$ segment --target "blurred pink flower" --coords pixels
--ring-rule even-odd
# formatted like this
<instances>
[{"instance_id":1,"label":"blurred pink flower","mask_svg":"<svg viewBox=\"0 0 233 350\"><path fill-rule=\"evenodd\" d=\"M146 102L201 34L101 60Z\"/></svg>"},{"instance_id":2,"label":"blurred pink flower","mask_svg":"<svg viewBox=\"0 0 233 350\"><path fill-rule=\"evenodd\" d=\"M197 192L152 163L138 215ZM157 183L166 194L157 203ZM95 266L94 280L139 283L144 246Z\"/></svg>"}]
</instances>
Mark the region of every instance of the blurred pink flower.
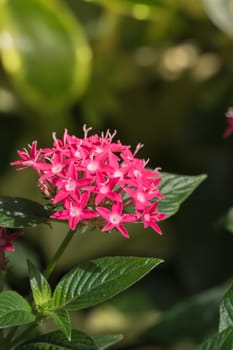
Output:
<instances>
[{"instance_id":1,"label":"blurred pink flower","mask_svg":"<svg viewBox=\"0 0 233 350\"><path fill-rule=\"evenodd\" d=\"M14 250L14 245L10 242L14 240L23 234L21 233L23 232L18 231L11 233L7 233L7 228L3 227L0 227L0 250L4 250L13 252Z\"/></svg>"},{"instance_id":2,"label":"blurred pink flower","mask_svg":"<svg viewBox=\"0 0 233 350\"><path fill-rule=\"evenodd\" d=\"M228 125L227 126L223 134L224 139L225 138L230 136L233 132L233 108L231 107L229 108L228 109L228 110L226 114L227 120Z\"/></svg>"},{"instance_id":3,"label":"blurred pink flower","mask_svg":"<svg viewBox=\"0 0 233 350\"><path fill-rule=\"evenodd\" d=\"M127 222L143 222L145 227L151 226L156 232L162 233L156 222L163 219L167 216L159 212L158 203L163 197L159 190L158 186L161 180L161 176L158 167L154 170L146 168L148 161L136 157L137 152L143 147L140 143L132 153L129 145L123 145L120 141L112 142L116 132L112 134L108 131L104 134L87 136L91 129L84 126L84 137L80 138L69 134L66 129L60 141L53 132L53 147L37 149L35 140L30 147L30 151L25 150L17 152L21 159L10 164L19 166L19 170L28 167L33 167L39 177L38 185L49 201L54 211L51 217L58 220L67 220L71 230L75 230L78 225L91 224L101 228L103 232L116 228L124 237L128 237L128 233L123 224Z\"/></svg>"}]
</instances>

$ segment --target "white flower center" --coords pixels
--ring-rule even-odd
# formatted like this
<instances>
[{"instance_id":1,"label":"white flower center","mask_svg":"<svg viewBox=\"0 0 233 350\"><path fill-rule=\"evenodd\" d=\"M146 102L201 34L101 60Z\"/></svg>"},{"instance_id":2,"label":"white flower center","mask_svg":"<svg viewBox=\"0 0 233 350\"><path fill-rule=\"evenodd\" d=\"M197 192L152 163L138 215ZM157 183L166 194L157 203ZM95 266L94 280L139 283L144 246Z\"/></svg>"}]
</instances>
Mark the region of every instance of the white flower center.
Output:
<instances>
[{"instance_id":1,"label":"white flower center","mask_svg":"<svg viewBox=\"0 0 233 350\"><path fill-rule=\"evenodd\" d=\"M98 164L95 162L91 162L87 165L87 169L92 172L96 171L98 167Z\"/></svg>"},{"instance_id":2,"label":"white flower center","mask_svg":"<svg viewBox=\"0 0 233 350\"><path fill-rule=\"evenodd\" d=\"M144 216L144 220L148 222L149 222L151 218L149 214L147 212Z\"/></svg>"},{"instance_id":3,"label":"white flower center","mask_svg":"<svg viewBox=\"0 0 233 350\"><path fill-rule=\"evenodd\" d=\"M138 170L134 170L133 172L135 177L140 177L141 176L141 172Z\"/></svg>"},{"instance_id":4,"label":"white flower center","mask_svg":"<svg viewBox=\"0 0 233 350\"><path fill-rule=\"evenodd\" d=\"M123 174L122 173L120 170L116 170L113 175L114 178L118 177L122 177Z\"/></svg>"},{"instance_id":5,"label":"white flower center","mask_svg":"<svg viewBox=\"0 0 233 350\"><path fill-rule=\"evenodd\" d=\"M138 194L137 192L137 199L139 202L144 203L145 201L145 197L143 193L139 192Z\"/></svg>"},{"instance_id":6,"label":"white flower center","mask_svg":"<svg viewBox=\"0 0 233 350\"><path fill-rule=\"evenodd\" d=\"M76 187L76 185L75 181L70 180L66 183L65 187L66 191L74 191Z\"/></svg>"},{"instance_id":7,"label":"white flower center","mask_svg":"<svg viewBox=\"0 0 233 350\"><path fill-rule=\"evenodd\" d=\"M74 157L81 158L81 154L80 151L76 150L78 151L75 151L74 155L76 156Z\"/></svg>"},{"instance_id":8,"label":"white flower center","mask_svg":"<svg viewBox=\"0 0 233 350\"><path fill-rule=\"evenodd\" d=\"M70 216L73 217L80 216L81 215L81 211L80 208L76 207L72 207L71 209L70 207Z\"/></svg>"},{"instance_id":9,"label":"white flower center","mask_svg":"<svg viewBox=\"0 0 233 350\"><path fill-rule=\"evenodd\" d=\"M119 224L121 221L121 216L117 214L112 214L109 219L109 221L113 224Z\"/></svg>"},{"instance_id":10,"label":"white flower center","mask_svg":"<svg viewBox=\"0 0 233 350\"><path fill-rule=\"evenodd\" d=\"M56 164L56 165L52 167L52 173L55 173L53 174L58 173L62 170L62 165L60 164Z\"/></svg>"},{"instance_id":11,"label":"white flower center","mask_svg":"<svg viewBox=\"0 0 233 350\"><path fill-rule=\"evenodd\" d=\"M103 149L100 147L96 147L96 151L95 149L96 153L98 153L99 154L103 152Z\"/></svg>"},{"instance_id":12,"label":"white flower center","mask_svg":"<svg viewBox=\"0 0 233 350\"><path fill-rule=\"evenodd\" d=\"M109 189L108 186L104 185L102 187L101 185L100 192L101 194L105 194L108 193Z\"/></svg>"}]
</instances>

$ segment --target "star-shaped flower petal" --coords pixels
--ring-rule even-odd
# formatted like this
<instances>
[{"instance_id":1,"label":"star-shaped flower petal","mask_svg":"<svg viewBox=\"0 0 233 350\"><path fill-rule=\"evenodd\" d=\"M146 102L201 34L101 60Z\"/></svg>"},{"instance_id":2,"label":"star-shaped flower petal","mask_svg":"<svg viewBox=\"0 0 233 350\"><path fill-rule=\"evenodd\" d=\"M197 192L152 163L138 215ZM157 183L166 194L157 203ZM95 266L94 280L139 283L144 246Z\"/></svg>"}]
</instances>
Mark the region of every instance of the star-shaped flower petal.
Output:
<instances>
[{"instance_id":1,"label":"star-shaped flower petal","mask_svg":"<svg viewBox=\"0 0 233 350\"><path fill-rule=\"evenodd\" d=\"M103 207L97 207L96 209L99 214L105 219L107 223L102 229L102 231L108 231L114 228L118 229L124 237L128 238L129 236L128 232L127 231L123 225L122 227L122 223L127 222L131 222L135 221L136 217L135 215L131 214L122 214L123 208L123 206L121 202L117 202L113 205L111 210Z\"/></svg>"},{"instance_id":2,"label":"star-shaped flower petal","mask_svg":"<svg viewBox=\"0 0 233 350\"><path fill-rule=\"evenodd\" d=\"M76 229L78 224L80 221L95 218L99 215L98 214L92 210L86 208L87 203L89 198L89 193L85 192L84 194L80 195L80 199L77 201L73 201L67 200L64 202L65 210L60 210L51 215L51 219L52 218L59 220L68 220L69 224L69 228L72 230Z\"/></svg>"}]
</instances>

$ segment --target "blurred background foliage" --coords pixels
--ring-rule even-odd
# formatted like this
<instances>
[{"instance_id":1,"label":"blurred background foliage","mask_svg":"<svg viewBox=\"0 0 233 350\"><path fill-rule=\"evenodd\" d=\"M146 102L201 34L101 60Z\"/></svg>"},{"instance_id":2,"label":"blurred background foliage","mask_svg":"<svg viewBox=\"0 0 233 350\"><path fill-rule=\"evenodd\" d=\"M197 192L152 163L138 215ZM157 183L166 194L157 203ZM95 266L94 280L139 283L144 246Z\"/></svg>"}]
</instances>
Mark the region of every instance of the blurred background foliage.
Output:
<instances>
[{"instance_id":1,"label":"blurred background foliage","mask_svg":"<svg viewBox=\"0 0 233 350\"><path fill-rule=\"evenodd\" d=\"M163 171L190 175L202 173L208 174L208 178L183 206L177 216L162 224L164 235L160 237L138 225L129 227L132 236L127 241L117 233L107 235L100 232L90 232L76 237L60 265L54 281L71 266L86 259L109 255L135 255L161 257L167 261L138 284L109 303L86 313L74 314L73 324L92 332L123 332L126 340L119 346L123 349L191 350L208 335L217 329L218 305L226 288L232 281L233 272L232 235L224 226L224 216L232 205L233 193L233 164L232 160L233 138L225 140L221 136L227 124L224 115L228 107L233 104L233 4L232 0L205 0L201 1L171 0L98 0L94 1L74 0L0 0L0 194L22 196L43 202L35 185L36 177L31 171L17 172L9 166L9 162L17 158L16 150L38 138L40 146L51 145L51 132L55 131L59 137L65 128L77 135L82 136L82 124L93 126L95 132L107 129L117 129L119 139L135 148L138 142L146 144L140 153L142 157L149 157L151 167L161 167ZM25 259L29 257L43 268L66 233L66 225L54 225L53 229L43 226L27 230L23 238L16 243L16 253L9 255L10 271L7 279L10 286L24 292L28 287ZM19 284L19 279L26 282Z\"/></svg>"}]
</instances>

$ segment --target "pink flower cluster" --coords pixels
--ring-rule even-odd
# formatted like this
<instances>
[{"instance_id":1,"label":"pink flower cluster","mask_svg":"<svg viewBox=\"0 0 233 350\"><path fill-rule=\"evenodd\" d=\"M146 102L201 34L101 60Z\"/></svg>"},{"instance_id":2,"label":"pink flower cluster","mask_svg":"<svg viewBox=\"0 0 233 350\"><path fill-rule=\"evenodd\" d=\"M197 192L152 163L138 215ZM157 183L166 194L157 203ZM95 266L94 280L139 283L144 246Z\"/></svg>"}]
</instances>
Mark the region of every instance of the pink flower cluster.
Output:
<instances>
[{"instance_id":1,"label":"pink flower cluster","mask_svg":"<svg viewBox=\"0 0 233 350\"><path fill-rule=\"evenodd\" d=\"M84 127L84 137L80 138L70 135L66 129L60 141L53 132L53 148L42 148L38 149L36 140L29 146L29 150L24 149L17 152L21 159L11 163L18 166L20 170L31 166L38 174L39 178L38 185L54 207L54 212L50 217L59 220L67 220L71 230L75 230L79 224L83 225L92 224L99 227L105 232L115 228L119 230L124 237L128 237L128 233L123 224L130 222L143 222L145 228L152 227L157 233L162 234L157 222L165 218L166 214L160 213L158 209L158 201L163 197L158 188L161 178L159 170L146 169L147 161L134 157L143 145L139 144L133 154L129 146L123 145L120 141L112 142L116 132L110 134L109 129L106 134L87 136L91 128Z\"/></svg>"}]
</instances>

